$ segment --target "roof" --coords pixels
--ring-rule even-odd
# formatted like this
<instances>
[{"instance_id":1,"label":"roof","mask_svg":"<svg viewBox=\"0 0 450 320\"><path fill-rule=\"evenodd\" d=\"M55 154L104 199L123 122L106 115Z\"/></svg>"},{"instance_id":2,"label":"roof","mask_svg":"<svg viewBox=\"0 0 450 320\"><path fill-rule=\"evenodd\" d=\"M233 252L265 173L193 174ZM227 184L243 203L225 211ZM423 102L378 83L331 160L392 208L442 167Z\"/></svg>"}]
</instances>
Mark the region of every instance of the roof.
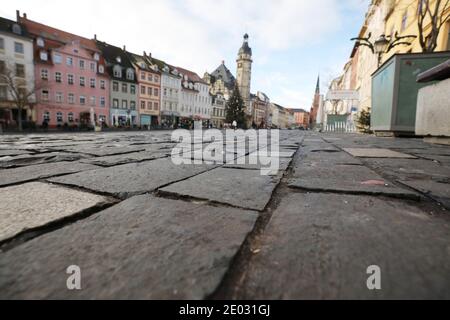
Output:
<instances>
[{"instance_id":1,"label":"roof","mask_svg":"<svg viewBox=\"0 0 450 320\"><path fill-rule=\"evenodd\" d=\"M183 68L177 67L175 67L179 72L180 73L184 75L187 75L190 81L197 83L201 83L207 85L208 85L199 75L194 72Z\"/></svg>"},{"instance_id":2,"label":"roof","mask_svg":"<svg viewBox=\"0 0 450 320\"><path fill-rule=\"evenodd\" d=\"M0 31L14 34L15 35L25 37L29 37L29 34L27 29L26 26L17 23L17 22L4 18L0 17ZM19 32L14 32L13 30L13 26L18 24L20 28Z\"/></svg>"},{"instance_id":3,"label":"roof","mask_svg":"<svg viewBox=\"0 0 450 320\"><path fill-rule=\"evenodd\" d=\"M96 52L100 52L99 51L94 40L89 39L70 33L36 22L24 17L19 17L19 22L27 28L30 34L36 37L40 37L57 42L64 44L68 44L74 41L78 40L83 48Z\"/></svg>"},{"instance_id":4,"label":"roof","mask_svg":"<svg viewBox=\"0 0 450 320\"><path fill-rule=\"evenodd\" d=\"M216 82L215 81L220 79L224 82L226 87L229 89L233 89L237 80L235 78L229 69L225 66L224 61L211 75L212 79L212 82Z\"/></svg>"},{"instance_id":5,"label":"roof","mask_svg":"<svg viewBox=\"0 0 450 320\"><path fill-rule=\"evenodd\" d=\"M125 69L132 69L134 74L135 72L134 67L127 52L120 48L109 44L105 42L96 41L97 46L101 51L104 58L107 64L107 70L111 77L118 79L114 75L113 70L114 66L118 65ZM136 82L137 80L136 73L133 81L126 78L126 72L122 72L122 77L119 79L128 82ZM120 62L116 59L120 57Z\"/></svg>"},{"instance_id":6,"label":"roof","mask_svg":"<svg viewBox=\"0 0 450 320\"><path fill-rule=\"evenodd\" d=\"M252 55L252 49L249 47L248 40L249 37L248 34L245 34L244 37L244 41L242 46L239 51L239 54L247 54Z\"/></svg>"},{"instance_id":7,"label":"roof","mask_svg":"<svg viewBox=\"0 0 450 320\"><path fill-rule=\"evenodd\" d=\"M289 109L291 110L295 113L308 113L306 110L302 109Z\"/></svg>"}]
</instances>

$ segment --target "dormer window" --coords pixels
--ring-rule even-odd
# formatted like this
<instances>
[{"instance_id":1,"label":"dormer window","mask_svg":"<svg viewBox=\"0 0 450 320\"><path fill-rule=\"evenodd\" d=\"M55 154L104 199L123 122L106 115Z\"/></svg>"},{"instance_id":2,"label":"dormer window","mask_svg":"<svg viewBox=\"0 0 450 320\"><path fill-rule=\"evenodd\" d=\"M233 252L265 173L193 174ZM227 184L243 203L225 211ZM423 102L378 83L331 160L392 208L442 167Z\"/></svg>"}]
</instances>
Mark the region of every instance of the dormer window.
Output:
<instances>
[{"instance_id":1,"label":"dormer window","mask_svg":"<svg viewBox=\"0 0 450 320\"><path fill-rule=\"evenodd\" d=\"M48 61L48 54L47 52L42 50L41 52L40 50L40 59L43 61Z\"/></svg>"},{"instance_id":2,"label":"dormer window","mask_svg":"<svg viewBox=\"0 0 450 320\"><path fill-rule=\"evenodd\" d=\"M146 64L142 62L140 65L141 68L144 69L146 68Z\"/></svg>"},{"instance_id":3,"label":"dormer window","mask_svg":"<svg viewBox=\"0 0 450 320\"><path fill-rule=\"evenodd\" d=\"M94 60L99 61L100 59L100 55L97 53L95 53L94 56Z\"/></svg>"},{"instance_id":4,"label":"dormer window","mask_svg":"<svg viewBox=\"0 0 450 320\"><path fill-rule=\"evenodd\" d=\"M121 63L121 58L119 55L117 58L116 56L116 61L117 63Z\"/></svg>"},{"instance_id":5,"label":"dormer window","mask_svg":"<svg viewBox=\"0 0 450 320\"><path fill-rule=\"evenodd\" d=\"M105 66L101 65L99 67L99 73L103 74L104 72L104 67Z\"/></svg>"},{"instance_id":6,"label":"dormer window","mask_svg":"<svg viewBox=\"0 0 450 320\"><path fill-rule=\"evenodd\" d=\"M20 25L18 24L14 24L12 27L12 32L16 34L21 35L22 33L22 29Z\"/></svg>"},{"instance_id":7,"label":"dormer window","mask_svg":"<svg viewBox=\"0 0 450 320\"><path fill-rule=\"evenodd\" d=\"M37 41L37 46L40 47L44 47L44 40L42 38L38 38Z\"/></svg>"},{"instance_id":8,"label":"dormer window","mask_svg":"<svg viewBox=\"0 0 450 320\"><path fill-rule=\"evenodd\" d=\"M120 66L115 66L113 70L114 77L119 78L123 77L122 76L122 71Z\"/></svg>"},{"instance_id":9,"label":"dormer window","mask_svg":"<svg viewBox=\"0 0 450 320\"><path fill-rule=\"evenodd\" d=\"M132 69L128 69L127 72L127 79L130 80L134 80L134 71Z\"/></svg>"}]
</instances>

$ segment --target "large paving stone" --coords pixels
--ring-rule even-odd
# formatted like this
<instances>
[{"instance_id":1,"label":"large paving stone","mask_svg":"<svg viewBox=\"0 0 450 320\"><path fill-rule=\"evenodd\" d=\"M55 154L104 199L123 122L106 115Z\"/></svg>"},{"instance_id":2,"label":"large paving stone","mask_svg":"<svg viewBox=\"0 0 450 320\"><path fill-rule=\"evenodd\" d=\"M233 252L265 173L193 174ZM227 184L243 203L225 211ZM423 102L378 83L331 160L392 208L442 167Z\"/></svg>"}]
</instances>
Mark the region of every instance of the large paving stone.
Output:
<instances>
[{"instance_id":1,"label":"large paving stone","mask_svg":"<svg viewBox=\"0 0 450 320\"><path fill-rule=\"evenodd\" d=\"M108 156L102 157L95 157L82 160L79 162L92 164L100 166L108 167L113 166L130 163L146 161L147 160L151 160L168 157L168 152L159 152L155 151L151 152L145 151L137 152L119 155Z\"/></svg>"},{"instance_id":2,"label":"large paving stone","mask_svg":"<svg viewBox=\"0 0 450 320\"><path fill-rule=\"evenodd\" d=\"M44 164L34 165L11 169L0 170L0 186L5 186L22 182L27 182L40 179L67 174L95 169L97 166L75 162L57 162L55 163L48 163Z\"/></svg>"},{"instance_id":3,"label":"large paving stone","mask_svg":"<svg viewBox=\"0 0 450 320\"><path fill-rule=\"evenodd\" d=\"M203 165L175 165L170 158L144 162L127 164L118 166L94 170L84 173L75 174L48 180L51 182L81 187L95 191L110 194L122 198L126 198L135 195L153 191L158 188L173 182L179 181L198 174L213 168L213 166Z\"/></svg>"},{"instance_id":4,"label":"large paving stone","mask_svg":"<svg viewBox=\"0 0 450 320\"><path fill-rule=\"evenodd\" d=\"M30 153L28 151L18 150L0 149L0 159L2 159L4 157L10 156L25 155Z\"/></svg>"},{"instance_id":5,"label":"large paving stone","mask_svg":"<svg viewBox=\"0 0 450 320\"><path fill-rule=\"evenodd\" d=\"M51 152L49 153L41 153L29 155L22 155L11 157L4 157L0 158L0 168L9 168L40 164L56 162L67 161L75 161L86 158L88 158L91 156L80 154L69 153L61 152Z\"/></svg>"},{"instance_id":6,"label":"large paving stone","mask_svg":"<svg viewBox=\"0 0 450 320\"><path fill-rule=\"evenodd\" d=\"M391 158L412 159L416 159L416 157L411 155L394 151L388 149L372 148L344 148L345 151L349 153L355 157L366 158Z\"/></svg>"},{"instance_id":7,"label":"large paving stone","mask_svg":"<svg viewBox=\"0 0 450 320\"><path fill-rule=\"evenodd\" d=\"M450 178L445 181L421 180L399 181L406 185L427 195L436 201L440 202L443 206L450 210Z\"/></svg>"},{"instance_id":8,"label":"large paving stone","mask_svg":"<svg viewBox=\"0 0 450 320\"><path fill-rule=\"evenodd\" d=\"M324 194L291 194L284 198L275 212L262 237L260 245L253 248L254 253L260 251L251 258L242 287L236 299L450 299L450 220L429 216L418 208L397 200L386 200L370 197ZM381 269L381 291L369 291L366 285L369 275L365 273L370 265L378 265Z\"/></svg>"},{"instance_id":9,"label":"large paving stone","mask_svg":"<svg viewBox=\"0 0 450 320\"><path fill-rule=\"evenodd\" d=\"M382 195L418 199L418 194L408 190L397 187L390 183L374 172L366 167L360 166L335 165L330 167L314 167L304 166L296 169L293 178L289 181L289 186L293 188L297 188L310 191L327 192L335 192L346 193L363 194Z\"/></svg>"},{"instance_id":10,"label":"large paving stone","mask_svg":"<svg viewBox=\"0 0 450 320\"><path fill-rule=\"evenodd\" d=\"M101 157L103 156L118 155L136 152L145 151L145 149L138 146L128 147L130 146L91 146L87 147L83 146L78 146L72 147L63 148L64 151L79 153L96 156Z\"/></svg>"},{"instance_id":11,"label":"large paving stone","mask_svg":"<svg viewBox=\"0 0 450 320\"><path fill-rule=\"evenodd\" d=\"M217 288L234 257L248 234L253 228L257 215L253 212L229 208L221 208L143 195L129 199L94 216L33 240L12 250L0 255L0 298L5 299L202 299L208 296ZM65 271L69 265L78 265L81 270L81 290L69 291L66 286L67 275Z\"/></svg>"},{"instance_id":12,"label":"large paving stone","mask_svg":"<svg viewBox=\"0 0 450 320\"><path fill-rule=\"evenodd\" d=\"M111 199L88 193L62 187L39 182L33 182L20 185L3 188L0 193L0 242L10 238L20 233L27 230L47 225L48 224L77 214L93 207L101 207L111 203Z\"/></svg>"},{"instance_id":13,"label":"large paving stone","mask_svg":"<svg viewBox=\"0 0 450 320\"><path fill-rule=\"evenodd\" d=\"M175 184L173 184L161 189L162 192L167 192L173 194L218 202L249 209L260 210L264 210L271 198L273 192L280 180L280 176L262 176L259 171L253 170L232 169L224 168L218 168L213 170Z\"/></svg>"}]
</instances>

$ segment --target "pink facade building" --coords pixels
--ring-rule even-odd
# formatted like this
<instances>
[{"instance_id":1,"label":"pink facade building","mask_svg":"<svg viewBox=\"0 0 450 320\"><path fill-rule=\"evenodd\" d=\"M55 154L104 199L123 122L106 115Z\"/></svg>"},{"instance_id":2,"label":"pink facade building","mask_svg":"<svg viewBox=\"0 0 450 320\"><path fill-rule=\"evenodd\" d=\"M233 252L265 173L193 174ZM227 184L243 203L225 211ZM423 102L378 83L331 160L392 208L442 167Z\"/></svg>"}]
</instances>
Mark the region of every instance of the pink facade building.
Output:
<instances>
[{"instance_id":1,"label":"pink facade building","mask_svg":"<svg viewBox=\"0 0 450 320\"><path fill-rule=\"evenodd\" d=\"M95 41L77 36L30 20L25 16L18 18L19 22L26 26L34 41L35 72L37 103L35 107L37 124L41 125L46 122L51 127L67 127L90 126L93 119L98 125L109 124L110 105L109 100L110 81L101 52L97 47Z\"/></svg>"}]
</instances>

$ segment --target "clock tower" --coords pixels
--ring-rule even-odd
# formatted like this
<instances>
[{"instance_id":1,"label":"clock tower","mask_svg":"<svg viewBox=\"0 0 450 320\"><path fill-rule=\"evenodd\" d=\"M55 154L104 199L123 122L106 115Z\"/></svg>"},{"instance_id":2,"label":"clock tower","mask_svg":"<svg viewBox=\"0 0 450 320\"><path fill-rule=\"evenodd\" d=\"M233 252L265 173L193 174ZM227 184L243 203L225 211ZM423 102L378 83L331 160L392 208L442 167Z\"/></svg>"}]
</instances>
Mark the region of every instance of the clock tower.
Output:
<instances>
[{"instance_id":1,"label":"clock tower","mask_svg":"<svg viewBox=\"0 0 450 320\"><path fill-rule=\"evenodd\" d=\"M237 61L237 85L246 107L247 113L251 112L250 109L250 95L251 85L252 59L252 50L249 46L248 41L249 37L248 34L245 34L243 44L239 51Z\"/></svg>"}]
</instances>

